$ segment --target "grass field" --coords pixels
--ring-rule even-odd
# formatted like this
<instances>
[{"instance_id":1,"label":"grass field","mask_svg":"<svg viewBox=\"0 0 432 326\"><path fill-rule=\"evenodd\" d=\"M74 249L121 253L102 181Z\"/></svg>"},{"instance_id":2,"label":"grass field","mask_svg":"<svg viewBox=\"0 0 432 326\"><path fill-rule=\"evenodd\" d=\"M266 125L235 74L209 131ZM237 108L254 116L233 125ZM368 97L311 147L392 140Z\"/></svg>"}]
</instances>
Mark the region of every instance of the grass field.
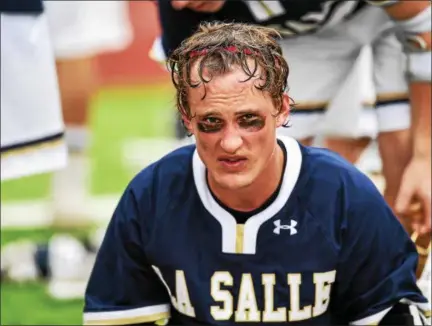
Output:
<instances>
[{"instance_id":1,"label":"grass field","mask_svg":"<svg viewBox=\"0 0 432 326\"><path fill-rule=\"evenodd\" d=\"M101 90L95 97L92 107L91 125L93 132L92 145L90 149L91 165L91 186L90 193L95 195L104 194L120 194L135 172L129 167L124 164L122 157L122 146L129 141L144 138L169 137L173 135L173 95L168 84L149 87L117 88ZM78 300L64 302L51 299L45 292L45 285L37 283L29 284L1 284L1 325L76 325L81 324L82 301ZM14 201L44 199L50 194L51 174L44 174L1 184L1 205ZM22 238L43 241L48 239L57 230L49 229L27 229L23 230L1 229L1 245ZM84 231L80 230L69 230L81 236Z\"/></svg>"}]
</instances>

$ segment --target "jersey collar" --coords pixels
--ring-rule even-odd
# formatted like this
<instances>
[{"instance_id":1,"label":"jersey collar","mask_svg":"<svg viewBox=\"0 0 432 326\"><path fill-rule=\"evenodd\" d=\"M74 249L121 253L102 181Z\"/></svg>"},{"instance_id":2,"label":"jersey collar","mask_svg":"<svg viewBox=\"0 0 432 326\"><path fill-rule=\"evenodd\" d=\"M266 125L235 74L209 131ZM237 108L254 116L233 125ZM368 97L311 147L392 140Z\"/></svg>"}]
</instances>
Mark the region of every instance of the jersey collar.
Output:
<instances>
[{"instance_id":1,"label":"jersey collar","mask_svg":"<svg viewBox=\"0 0 432 326\"><path fill-rule=\"evenodd\" d=\"M235 218L227 211L217 203L211 194L206 181L206 168L199 156L196 149L193 155L193 173L196 188L201 201L208 212L220 223L222 230L222 251L225 253L232 253L255 254L256 250L256 241L258 232L261 225L270 219L282 209L289 199L299 177L302 161L302 154L298 142L292 138L288 137L279 137L285 146L287 151L287 161L280 191L278 195L271 205L257 214L250 217L243 226L237 225ZM240 226L242 235L240 240L238 235ZM241 248L239 253L239 247Z\"/></svg>"}]
</instances>

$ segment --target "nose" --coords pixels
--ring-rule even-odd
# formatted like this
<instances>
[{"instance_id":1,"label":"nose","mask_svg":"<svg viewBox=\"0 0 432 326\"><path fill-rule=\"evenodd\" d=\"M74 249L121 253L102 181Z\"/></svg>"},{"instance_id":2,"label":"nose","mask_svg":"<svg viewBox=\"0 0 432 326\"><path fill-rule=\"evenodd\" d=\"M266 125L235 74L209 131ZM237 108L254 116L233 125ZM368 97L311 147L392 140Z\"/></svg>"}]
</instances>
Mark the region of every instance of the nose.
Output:
<instances>
[{"instance_id":1,"label":"nose","mask_svg":"<svg viewBox=\"0 0 432 326\"><path fill-rule=\"evenodd\" d=\"M221 141L221 146L224 151L228 153L233 154L237 152L243 144L243 140L241 136L235 129L236 128L228 128L225 132Z\"/></svg>"}]
</instances>

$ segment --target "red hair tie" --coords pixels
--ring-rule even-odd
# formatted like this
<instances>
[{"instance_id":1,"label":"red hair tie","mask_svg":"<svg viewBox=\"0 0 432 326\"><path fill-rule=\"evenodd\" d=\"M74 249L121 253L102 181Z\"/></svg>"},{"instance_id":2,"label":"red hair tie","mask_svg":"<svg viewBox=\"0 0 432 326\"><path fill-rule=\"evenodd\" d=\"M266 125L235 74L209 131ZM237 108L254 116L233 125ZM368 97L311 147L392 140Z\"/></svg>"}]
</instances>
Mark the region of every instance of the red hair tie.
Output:
<instances>
[{"instance_id":1,"label":"red hair tie","mask_svg":"<svg viewBox=\"0 0 432 326\"><path fill-rule=\"evenodd\" d=\"M208 49L203 49L201 50L196 50L192 51L189 53L189 57L191 58L199 56L203 56L207 54L209 52ZM242 52L235 46L229 46L227 47L222 47L223 50L233 53L237 53ZM251 55L254 53L258 55L258 53L248 48L244 48L243 51L243 53L247 55ZM278 58L276 57L274 57L276 64L280 64L280 62Z\"/></svg>"},{"instance_id":2,"label":"red hair tie","mask_svg":"<svg viewBox=\"0 0 432 326\"><path fill-rule=\"evenodd\" d=\"M208 49L203 49L201 50L195 50L190 52L189 57L192 58L194 57L206 55L208 53ZM238 53L241 51L235 46L230 46L221 48L223 50L233 53ZM253 52L251 49L247 48L246 48L242 50L244 54L249 55L253 54Z\"/></svg>"}]
</instances>

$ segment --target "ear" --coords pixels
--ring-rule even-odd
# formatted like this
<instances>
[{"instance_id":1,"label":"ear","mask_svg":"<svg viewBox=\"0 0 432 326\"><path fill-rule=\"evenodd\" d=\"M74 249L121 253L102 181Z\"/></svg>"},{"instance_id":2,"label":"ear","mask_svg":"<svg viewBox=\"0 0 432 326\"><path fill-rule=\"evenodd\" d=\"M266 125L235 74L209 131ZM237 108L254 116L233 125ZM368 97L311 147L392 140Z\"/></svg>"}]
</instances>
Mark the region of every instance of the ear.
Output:
<instances>
[{"instance_id":1,"label":"ear","mask_svg":"<svg viewBox=\"0 0 432 326\"><path fill-rule=\"evenodd\" d=\"M192 119L189 119L186 115L182 114L181 118L186 129L187 129L188 133L193 134L194 134L193 126L191 120Z\"/></svg>"},{"instance_id":2,"label":"ear","mask_svg":"<svg viewBox=\"0 0 432 326\"><path fill-rule=\"evenodd\" d=\"M281 110L276 119L276 123L277 127L280 127L285 124L288 119L290 111L290 99L287 93L284 93L283 96L282 101L282 105Z\"/></svg>"}]
</instances>

